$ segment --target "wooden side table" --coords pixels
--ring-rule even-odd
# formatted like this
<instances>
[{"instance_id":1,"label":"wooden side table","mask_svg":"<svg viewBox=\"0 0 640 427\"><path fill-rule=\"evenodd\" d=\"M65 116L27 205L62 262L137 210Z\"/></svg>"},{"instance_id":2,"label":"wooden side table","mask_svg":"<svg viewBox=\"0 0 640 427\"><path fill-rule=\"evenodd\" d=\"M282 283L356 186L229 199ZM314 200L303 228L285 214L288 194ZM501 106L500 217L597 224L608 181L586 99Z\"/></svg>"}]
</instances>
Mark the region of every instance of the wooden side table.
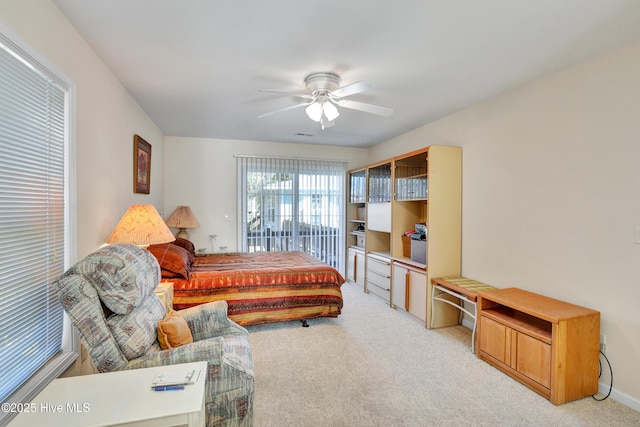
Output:
<instances>
[{"instance_id":1,"label":"wooden side table","mask_svg":"<svg viewBox=\"0 0 640 427\"><path fill-rule=\"evenodd\" d=\"M190 363L120 371L55 379L31 402L24 405L30 412L23 411L9 423L10 427L31 426L68 427L129 426L165 426L186 425L190 427L201 427L205 425L205 411L204 390L207 371L207 362ZM200 374L194 384L185 386L183 390L155 391L150 387L157 374L175 371L186 372L194 369L200 370Z\"/></svg>"}]
</instances>

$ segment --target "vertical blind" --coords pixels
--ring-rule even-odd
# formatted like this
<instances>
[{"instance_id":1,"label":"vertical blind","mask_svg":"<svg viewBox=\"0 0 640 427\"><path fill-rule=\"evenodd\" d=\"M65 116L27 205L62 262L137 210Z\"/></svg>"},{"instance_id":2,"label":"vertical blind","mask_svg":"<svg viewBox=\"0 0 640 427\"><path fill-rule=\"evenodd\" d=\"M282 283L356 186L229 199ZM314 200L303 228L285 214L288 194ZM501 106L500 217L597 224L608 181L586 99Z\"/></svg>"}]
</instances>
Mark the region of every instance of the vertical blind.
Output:
<instances>
[{"instance_id":1,"label":"vertical blind","mask_svg":"<svg viewBox=\"0 0 640 427\"><path fill-rule=\"evenodd\" d=\"M276 251L303 251L340 270L344 262L344 210L346 163L337 161L247 157L238 157L239 210L241 217L241 241L239 246L243 252Z\"/></svg>"},{"instance_id":2,"label":"vertical blind","mask_svg":"<svg viewBox=\"0 0 640 427\"><path fill-rule=\"evenodd\" d=\"M1 43L0 38L0 243L0 348L0 400L4 400L61 350L63 329L63 311L49 284L65 271L65 158L67 90Z\"/></svg>"}]
</instances>

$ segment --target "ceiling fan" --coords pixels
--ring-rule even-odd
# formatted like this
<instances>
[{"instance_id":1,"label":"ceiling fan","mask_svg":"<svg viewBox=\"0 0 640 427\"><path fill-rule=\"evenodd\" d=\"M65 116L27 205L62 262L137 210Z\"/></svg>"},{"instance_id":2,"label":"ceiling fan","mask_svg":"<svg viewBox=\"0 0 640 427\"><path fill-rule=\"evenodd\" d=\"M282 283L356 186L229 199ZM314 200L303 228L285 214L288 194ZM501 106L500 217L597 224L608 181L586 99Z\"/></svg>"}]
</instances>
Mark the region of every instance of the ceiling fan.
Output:
<instances>
[{"instance_id":1,"label":"ceiling fan","mask_svg":"<svg viewBox=\"0 0 640 427\"><path fill-rule=\"evenodd\" d=\"M389 116L394 113L392 109L366 103L350 100L343 98L373 89L374 85L361 81L340 87L341 78L336 74L331 72L315 72L307 76L304 80L307 92L294 92L272 89L263 89L262 92L281 93L306 100L301 103L269 112L258 116L259 119L273 114L298 108L304 107L309 118L320 123L323 130L334 125L334 121L340 113L337 107L353 109L381 116Z\"/></svg>"}]
</instances>

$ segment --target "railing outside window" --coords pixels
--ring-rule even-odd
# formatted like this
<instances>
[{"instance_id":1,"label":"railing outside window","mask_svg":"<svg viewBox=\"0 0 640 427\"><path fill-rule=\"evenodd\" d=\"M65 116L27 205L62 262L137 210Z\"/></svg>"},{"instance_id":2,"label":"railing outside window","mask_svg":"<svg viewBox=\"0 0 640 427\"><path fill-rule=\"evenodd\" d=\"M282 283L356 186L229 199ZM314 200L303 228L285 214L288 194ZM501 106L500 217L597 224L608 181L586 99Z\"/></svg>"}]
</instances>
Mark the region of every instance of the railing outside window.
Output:
<instances>
[{"instance_id":1,"label":"railing outside window","mask_svg":"<svg viewBox=\"0 0 640 427\"><path fill-rule=\"evenodd\" d=\"M303 251L340 270L344 262L344 224L343 226L346 164L342 162L268 158L238 157L240 206L242 229L240 247L244 252L278 251Z\"/></svg>"}]
</instances>

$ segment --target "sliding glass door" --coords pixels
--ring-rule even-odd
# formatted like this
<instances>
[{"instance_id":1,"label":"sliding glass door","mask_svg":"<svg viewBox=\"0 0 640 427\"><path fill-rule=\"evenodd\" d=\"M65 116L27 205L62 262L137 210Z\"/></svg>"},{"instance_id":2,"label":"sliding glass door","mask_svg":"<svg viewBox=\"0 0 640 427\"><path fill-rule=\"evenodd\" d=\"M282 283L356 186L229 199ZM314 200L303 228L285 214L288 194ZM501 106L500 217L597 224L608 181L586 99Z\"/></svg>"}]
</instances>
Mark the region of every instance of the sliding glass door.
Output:
<instances>
[{"instance_id":1,"label":"sliding glass door","mask_svg":"<svg viewBox=\"0 0 640 427\"><path fill-rule=\"evenodd\" d=\"M241 226L241 241L239 247L243 252L282 251L303 251L340 270L344 259L344 201L346 166L345 162L251 157L238 157L238 162Z\"/></svg>"}]
</instances>

